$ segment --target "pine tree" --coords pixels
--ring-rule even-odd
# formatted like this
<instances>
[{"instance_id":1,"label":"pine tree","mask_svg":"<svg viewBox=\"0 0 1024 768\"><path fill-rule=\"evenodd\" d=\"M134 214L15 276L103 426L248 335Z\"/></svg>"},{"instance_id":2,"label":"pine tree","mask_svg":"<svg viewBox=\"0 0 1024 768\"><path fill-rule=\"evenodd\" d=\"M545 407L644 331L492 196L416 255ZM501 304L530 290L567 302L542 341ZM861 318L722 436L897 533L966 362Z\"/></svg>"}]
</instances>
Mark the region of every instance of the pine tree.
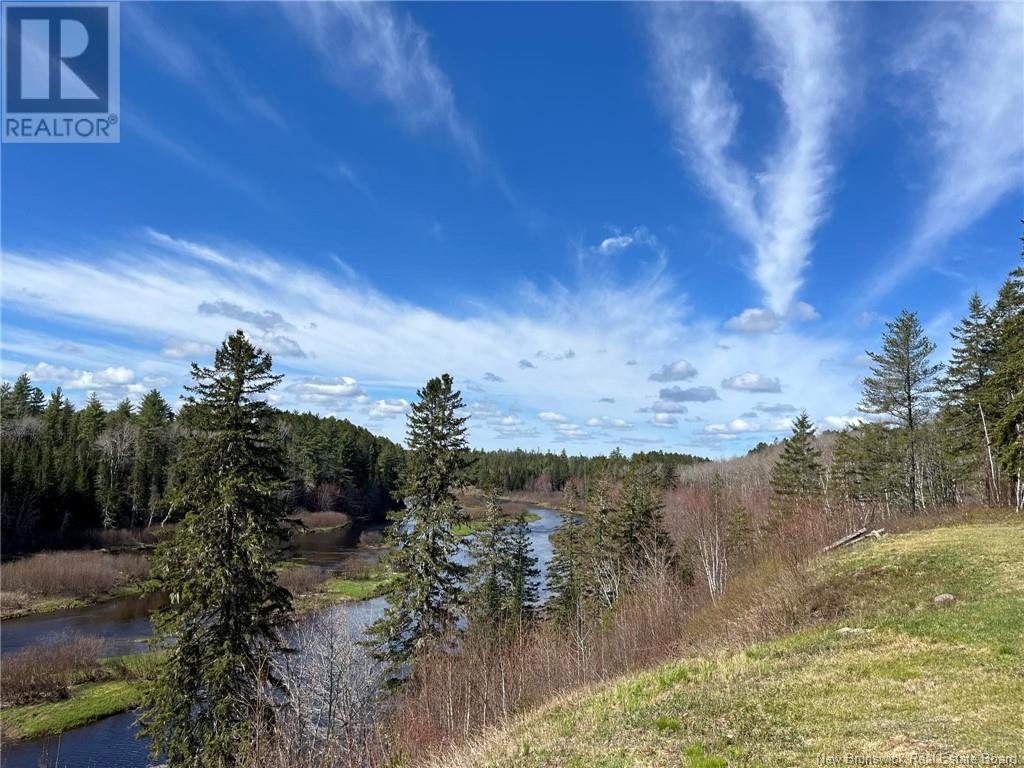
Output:
<instances>
[{"instance_id":1,"label":"pine tree","mask_svg":"<svg viewBox=\"0 0 1024 768\"><path fill-rule=\"evenodd\" d=\"M625 561L637 563L646 549L665 551L671 550L671 542L664 526L661 477L658 468L643 458L634 456L624 479L619 508L618 541L618 555Z\"/></svg>"},{"instance_id":2,"label":"pine tree","mask_svg":"<svg viewBox=\"0 0 1024 768\"><path fill-rule=\"evenodd\" d=\"M994 373L981 396L987 408L991 408L997 419L993 432L993 442L1000 455L1000 462L1009 477L1013 479L1015 503L1017 510L1024 510L1024 265L1012 271L1002 287L990 315L993 338Z\"/></svg>"},{"instance_id":3,"label":"pine tree","mask_svg":"<svg viewBox=\"0 0 1024 768\"><path fill-rule=\"evenodd\" d=\"M528 523L524 512L517 515L509 530L508 554L509 589L506 601L506 612L508 619L508 628L513 632L520 633L533 622L536 615L539 598L539 581L540 575L537 558L534 554L530 540Z\"/></svg>"},{"instance_id":4,"label":"pine tree","mask_svg":"<svg viewBox=\"0 0 1024 768\"><path fill-rule=\"evenodd\" d=\"M158 390L153 389L144 396L135 420L137 446L132 475L132 492L133 522L137 525L150 525L165 491L166 471L170 453L169 428L173 418L171 409Z\"/></svg>"},{"instance_id":5,"label":"pine tree","mask_svg":"<svg viewBox=\"0 0 1024 768\"><path fill-rule=\"evenodd\" d=\"M904 309L897 318L886 325L881 352L867 352L872 361L871 374L864 379L861 409L867 412L889 415L902 430L908 463L906 478L911 513L919 510L921 490L918 476L919 468L917 440L920 426L934 409L935 377L942 365L931 364L930 358L936 347L925 335L916 314Z\"/></svg>"},{"instance_id":6,"label":"pine tree","mask_svg":"<svg viewBox=\"0 0 1024 768\"><path fill-rule=\"evenodd\" d=\"M495 489L491 488L484 491L484 502L487 513L485 527L474 535L469 542L469 552L473 562L469 580L471 586L467 599L471 625L496 636L508 622L505 613L506 596L510 587L508 580L506 557L508 553L507 532L500 515L500 501Z\"/></svg>"},{"instance_id":7,"label":"pine tree","mask_svg":"<svg viewBox=\"0 0 1024 768\"><path fill-rule=\"evenodd\" d=\"M570 628L577 626L582 619L582 606L586 577L584 532L578 516L580 509L579 493L574 483L570 482L566 485L563 505L565 512L562 523L552 536L552 555L547 568L547 585L550 594L545 605L546 612L563 626Z\"/></svg>"},{"instance_id":8,"label":"pine tree","mask_svg":"<svg viewBox=\"0 0 1024 768\"><path fill-rule=\"evenodd\" d=\"M990 425L992 414L986 413L983 395L987 383L993 374L993 360L994 354L988 309L976 292L970 299L968 314L951 333L954 344L944 375L939 381L943 441L949 454L949 462L961 480L966 481L976 472L980 457L985 462L990 500L997 501L999 488L997 469L992 448Z\"/></svg>"},{"instance_id":9,"label":"pine tree","mask_svg":"<svg viewBox=\"0 0 1024 768\"><path fill-rule=\"evenodd\" d=\"M408 665L455 630L461 606L462 584L467 569L456 560L461 544L453 529L464 517L454 492L465 484L468 462L465 417L458 415L463 404L460 392L454 390L451 375L431 379L420 391L408 419L408 452L402 474L402 487L406 509L398 514L392 528L395 546L388 559L391 568L397 575L387 599L389 604L383 617L372 625L369 633L376 658L388 665L392 681L398 680Z\"/></svg>"},{"instance_id":10,"label":"pine tree","mask_svg":"<svg viewBox=\"0 0 1024 768\"><path fill-rule=\"evenodd\" d=\"M159 548L154 571L171 600L169 607L155 617L155 642L168 647L155 682L145 692L143 732L151 738L154 758L164 752L170 766L232 766L240 748L262 724L256 721L257 703L278 682L272 672L275 655L282 650L281 632L288 622L290 599L288 592L276 584L276 565L287 539L283 456L271 409L264 397L282 378L272 372L272 359L238 331L227 338L216 353L213 368L194 365L185 408L189 431L177 469L182 479L175 502L186 514L171 539Z\"/></svg>"},{"instance_id":11,"label":"pine tree","mask_svg":"<svg viewBox=\"0 0 1024 768\"><path fill-rule=\"evenodd\" d=\"M473 562L470 578L471 589L468 598L471 625L482 629L493 636L510 636L522 631L533 619L538 597L538 578L537 559L533 556L525 514L521 514L511 523L502 518L499 498L495 488L485 491L484 500L487 511L487 525L472 538L469 549Z\"/></svg>"},{"instance_id":12,"label":"pine tree","mask_svg":"<svg viewBox=\"0 0 1024 768\"><path fill-rule=\"evenodd\" d=\"M802 412L793 422L791 435L784 441L782 453L772 470L770 485L779 502L780 511L783 515L787 515L806 502L820 496L822 492L821 478L823 470L820 460L820 453L814 442L815 429L806 412Z\"/></svg>"}]
</instances>

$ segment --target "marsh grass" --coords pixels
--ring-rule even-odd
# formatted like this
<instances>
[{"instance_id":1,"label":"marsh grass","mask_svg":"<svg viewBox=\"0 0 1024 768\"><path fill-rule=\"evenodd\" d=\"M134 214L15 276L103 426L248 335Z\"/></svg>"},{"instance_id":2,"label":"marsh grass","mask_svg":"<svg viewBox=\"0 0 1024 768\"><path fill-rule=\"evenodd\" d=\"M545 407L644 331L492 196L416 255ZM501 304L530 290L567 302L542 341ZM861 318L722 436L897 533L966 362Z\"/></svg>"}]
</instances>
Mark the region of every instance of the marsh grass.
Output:
<instances>
[{"instance_id":1,"label":"marsh grass","mask_svg":"<svg viewBox=\"0 0 1024 768\"><path fill-rule=\"evenodd\" d=\"M93 551L56 551L39 553L0 565L0 582L4 591L33 598L73 597L86 597L108 592L122 586L147 579L149 572L149 563L145 556L137 553L115 554Z\"/></svg>"}]
</instances>

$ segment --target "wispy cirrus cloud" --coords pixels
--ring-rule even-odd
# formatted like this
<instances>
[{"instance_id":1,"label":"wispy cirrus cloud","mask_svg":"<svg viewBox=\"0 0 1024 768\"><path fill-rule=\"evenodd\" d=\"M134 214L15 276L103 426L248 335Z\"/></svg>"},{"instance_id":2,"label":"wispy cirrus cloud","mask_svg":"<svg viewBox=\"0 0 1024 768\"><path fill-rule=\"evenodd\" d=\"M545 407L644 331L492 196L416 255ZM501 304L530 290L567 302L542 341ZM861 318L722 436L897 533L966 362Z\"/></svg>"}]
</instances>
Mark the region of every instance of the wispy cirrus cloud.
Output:
<instances>
[{"instance_id":1,"label":"wispy cirrus cloud","mask_svg":"<svg viewBox=\"0 0 1024 768\"><path fill-rule=\"evenodd\" d=\"M927 16L895 57L892 66L907 84L909 95L899 104L921 124L927 163L932 173L915 228L899 259L879 275L873 276L865 294L868 302L886 294L931 257L951 237L970 226L1010 192L1021 189L1024 178L1024 5L1017 3L969 3L930 6Z\"/></svg>"},{"instance_id":2,"label":"wispy cirrus cloud","mask_svg":"<svg viewBox=\"0 0 1024 768\"><path fill-rule=\"evenodd\" d=\"M343 88L371 96L389 104L400 121L413 131L428 128L444 130L471 159L480 160L481 151L475 133L457 107L453 87L448 77L435 60L428 33L417 24L408 12L384 3L336 2L284 3L281 7L286 17L318 53L331 80Z\"/></svg>"},{"instance_id":3,"label":"wispy cirrus cloud","mask_svg":"<svg viewBox=\"0 0 1024 768\"><path fill-rule=\"evenodd\" d=\"M339 265L301 266L292 258L269 255L251 246L221 241L207 243L144 229L135 236L105 243L96 250L4 251L3 301L5 310L2 370L8 380L44 362L67 370L54 379L50 368L37 369L81 402L87 387L103 379L108 400L139 395L159 380L167 383L166 396L173 400L188 376L187 359L206 361L226 334L239 326L275 354L275 368L287 375L273 402L280 407L338 413L399 440L404 435L402 413L425 380L446 370L466 389L487 360L487 381L501 380L496 403L477 403L471 408L474 445L511 440L525 447L544 448L554 440L587 441L597 450L606 450L628 433L636 440L662 439L668 448L684 450L702 446L689 422L722 423L742 409L729 399L743 396L708 386L683 386L648 381L649 374L672 360L665 378L678 379L691 373L679 356L701 361L701 376L716 382L742 369L769 370L785 363L788 399L819 415L835 402L854 406L857 396L846 372L822 369L816 362L850 353L839 342L798 336L789 331L757 337L739 336L724 350L719 343L719 322L688 319L685 304L660 260L639 268L634 278L525 289L473 302L465 312L434 310L388 296ZM529 358L538 350L577 350L571 361L544 363L532 371ZM105 371L122 367L135 373L132 383L115 383ZM290 355L277 343L284 332L307 356ZM22 324L45 316L48 333L28 333ZM63 342L97 338L104 343L58 348ZM796 345L807 351L795 359L790 352Z\"/></svg>"},{"instance_id":4,"label":"wispy cirrus cloud","mask_svg":"<svg viewBox=\"0 0 1024 768\"><path fill-rule=\"evenodd\" d=\"M843 40L838 27L838 9L825 3L757 3L743 6L743 16L752 24L758 43L762 73L777 94L786 120L777 147L761 169L748 168L735 157L742 107L720 71L720 61L733 52L715 49L709 42L706 14L720 12L693 4L653 4L649 26L660 89L674 129L678 151L708 193L717 200L732 227L754 248L752 275L764 292L767 308L779 318L786 316L802 283L802 276L812 250L814 232L828 213L827 198L833 171L831 134L844 96L845 78L842 62Z\"/></svg>"}]
</instances>

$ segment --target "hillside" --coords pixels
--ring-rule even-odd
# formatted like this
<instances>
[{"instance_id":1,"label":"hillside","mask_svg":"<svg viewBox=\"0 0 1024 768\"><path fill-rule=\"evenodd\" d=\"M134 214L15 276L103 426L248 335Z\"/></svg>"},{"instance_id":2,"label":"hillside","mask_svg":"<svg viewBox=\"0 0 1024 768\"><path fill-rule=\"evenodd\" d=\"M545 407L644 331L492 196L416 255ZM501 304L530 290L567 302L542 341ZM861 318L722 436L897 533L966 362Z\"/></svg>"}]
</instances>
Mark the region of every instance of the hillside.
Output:
<instances>
[{"instance_id":1,"label":"hillside","mask_svg":"<svg viewBox=\"0 0 1024 768\"><path fill-rule=\"evenodd\" d=\"M437 764L458 768L493 766L610 768L624 766L816 765L821 755L883 757L930 753L1014 755L1024 751L1024 527L1016 520L946 527L894 536L844 549L815 563L804 597L827 605L830 619L784 637L728 651L689 657L599 688L568 696L475 743L445 756ZM944 592L955 596L951 604L933 599Z\"/></svg>"}]
</instances>

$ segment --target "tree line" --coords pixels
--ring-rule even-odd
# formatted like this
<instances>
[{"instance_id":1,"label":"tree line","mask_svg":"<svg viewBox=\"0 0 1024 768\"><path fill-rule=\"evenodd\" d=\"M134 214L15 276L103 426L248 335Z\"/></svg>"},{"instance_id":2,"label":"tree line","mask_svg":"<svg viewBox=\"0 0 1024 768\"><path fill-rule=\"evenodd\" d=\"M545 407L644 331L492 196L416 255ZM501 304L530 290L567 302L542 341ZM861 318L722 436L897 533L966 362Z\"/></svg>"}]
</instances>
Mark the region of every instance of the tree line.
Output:
<instances>
[{"instance_id":1,"label":"tree line","mask_svg":"<svg viewBox=\"0 0 1024 768\"><path fill-rule=\"evenodd\" d=\"M561 492L570 480L583 480L603 474L607 465L622 465L627 461L619 449L615 449L607 456L569 456L565 450L557 453L516 449L490 451L470 450L471 479L477 487L494 486L504 491ZM705 458L683 453L653 451L636 453L651 465L665 483L675 476L679 468L709 460Z\"/></svg>"},{"instance_id":2,"label":"tree line","mask_svg":"<svg viewBox=\"0 0 1024 768\"><path fill-rule=\"evenodd\" d=\"M846 509L863 526L877 518L969 503L1024 508L1024 266L1011 271L990 307L976 293L970 298L966 315L953 330L950 360L944 364L934 360L935 344L925 335L916 313L905 310L886 325L879 351L868 351L872 369L864 380L860 408L867 420L838 434L825 460L813 441L814 430L805 413L794 423L794 433L786 442L771 481L782 508L814 504L829 510Z\"/></svg>"},{"instance_id":3,"label":"tree line","mask_svg":"<svg viewBox=\"0 0 1024 768\"><path fill-rule=\"evenodd\" d=\"M177 466L190 435L198 428L192 418L194 406L187 400L176 413L157 389L148 392L137 406L126 399L108 411L93 393L82 408L76 408L57 387L48 397L23 373L12 385L5 382L0 389L0 471L2 487L2 534L4 554L42 547L74 546L91 529L137 528L179 520L185 515L179 497L187 491ZM397 503L397 479L403 459L402 447L344 419L272 410L274 427L283 443L282 468L286 475L288 508L347 512L355 515L380 516Z\"/></svg>"}]
</instances>

